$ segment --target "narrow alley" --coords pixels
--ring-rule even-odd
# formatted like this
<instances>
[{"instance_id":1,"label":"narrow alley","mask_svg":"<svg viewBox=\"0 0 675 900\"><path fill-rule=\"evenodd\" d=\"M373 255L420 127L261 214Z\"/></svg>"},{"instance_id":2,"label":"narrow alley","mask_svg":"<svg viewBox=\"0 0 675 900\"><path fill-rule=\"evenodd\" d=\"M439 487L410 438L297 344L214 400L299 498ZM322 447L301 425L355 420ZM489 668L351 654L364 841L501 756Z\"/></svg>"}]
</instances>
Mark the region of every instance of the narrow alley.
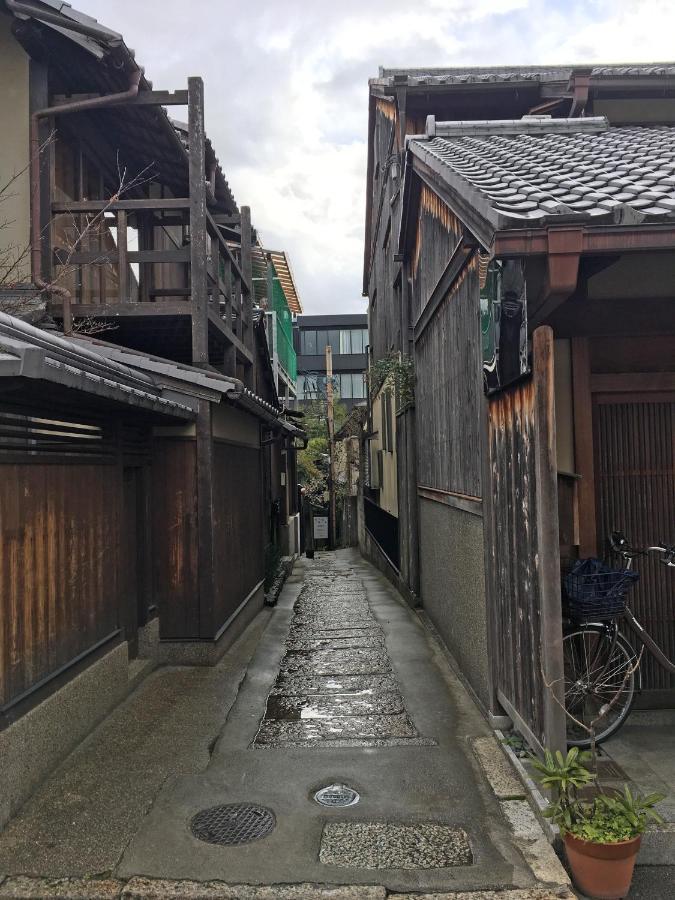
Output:
<instances>
[{"instance_id":1,"label":"narrow alley","mask_svg":"<svg viewBox=\"0 0 675 900\"><path fill-rule=\"evenodd\" d=\"M495 795L479 762L490 748L498 775L501 751L435 640L379 573L352 550L298 561L273 611L265 610L215 669L158 669L47 781L0 837L0 897L28 897L35 878L86 878L90 896L328 897L384 897L387 892L466 891L479 898L487 891L514 889L499 897L544 898L567 896L564 871L551 851L539 856L534 872L527 863L527 844L538 840L535 832L524 837L513 808L528 808L516 783L502 780ZM256 893L256 885L277 886L278 893ZM324 806L314 797L324 788L330 789ZM348 893L324 893L341 884Z\"/></svg>"}]
</instances>

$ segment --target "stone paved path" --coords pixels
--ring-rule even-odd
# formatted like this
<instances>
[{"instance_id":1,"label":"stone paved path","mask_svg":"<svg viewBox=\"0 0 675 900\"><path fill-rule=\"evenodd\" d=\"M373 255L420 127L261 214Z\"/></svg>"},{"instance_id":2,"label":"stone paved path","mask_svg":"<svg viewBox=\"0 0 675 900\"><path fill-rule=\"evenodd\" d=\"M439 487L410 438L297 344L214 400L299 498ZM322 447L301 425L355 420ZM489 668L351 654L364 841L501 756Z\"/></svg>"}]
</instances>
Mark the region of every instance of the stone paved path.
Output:
<instances>
[{"instance_id":1,"label":"stone paved path","mask_svg":"<svg viewBox=\"0 0 675 900\"><path fill-rule=\"evenodd\" d=\"M291 746L381 746L423 741L405 709L401 692L386 649L384 635L371 610L363 582L350 563L331 558L316 563L305 579L304 586L296 602L279 674L268 698L264 717L254 741L255 748L281 748Z\"/></svg>"}]
</instances>

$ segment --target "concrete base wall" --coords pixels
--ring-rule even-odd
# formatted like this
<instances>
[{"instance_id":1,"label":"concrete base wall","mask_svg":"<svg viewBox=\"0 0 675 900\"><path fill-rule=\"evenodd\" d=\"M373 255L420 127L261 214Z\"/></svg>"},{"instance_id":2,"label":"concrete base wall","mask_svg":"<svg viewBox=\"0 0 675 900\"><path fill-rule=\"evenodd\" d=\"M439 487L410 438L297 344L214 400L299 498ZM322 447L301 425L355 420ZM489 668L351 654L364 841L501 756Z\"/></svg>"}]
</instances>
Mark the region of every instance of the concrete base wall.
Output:
<instances>
[{"instance_id":1,"label":"concrete base wall","mask_svg":"<svg viewBox=\"0 0 675 900\"><path fill-rule=\"evenodd\" d=\"M474 692L485 707L489 707L489 681L483 547L483 522L481 517L443 504L420 498L420 572L422 605Z\"/></svg>"},{"instance_id":2,"label":"concrete base wall","mask_svg":"<svg viewBox=\"0 0 675 900\"><path fill-rule=\"evenodd\" d=\"M0 829L2 829L40 783L127 694L129 681L127 643L122 643L87 668L57 691L0 733Z\"/></svg>"},{"instance_id":3,"label":"concrete base wall","mask_svg":"<svg viewBox=\"0 0 675 900\"><path fill-rule=\"evenodd\" d=\"M229 623L217 640L160 641L158 648L158 663L173 665L208 666L215 665L248 625L264 607L264 586L262 581L251 593L231 619Z\"/></svg>"},{"instance_id":4,"label":"concrete base wall","mask_svg":"<svg viewBox=\"0 0 675 900\"><path fill-rule=\"evenodd\" d=\"M359 533L359 549L363 557L381 571L411 607L419 606L417 596L411 591L401 577L400 573L396 570L387 557L365 527Z\"/></svg>"}]
</instances>

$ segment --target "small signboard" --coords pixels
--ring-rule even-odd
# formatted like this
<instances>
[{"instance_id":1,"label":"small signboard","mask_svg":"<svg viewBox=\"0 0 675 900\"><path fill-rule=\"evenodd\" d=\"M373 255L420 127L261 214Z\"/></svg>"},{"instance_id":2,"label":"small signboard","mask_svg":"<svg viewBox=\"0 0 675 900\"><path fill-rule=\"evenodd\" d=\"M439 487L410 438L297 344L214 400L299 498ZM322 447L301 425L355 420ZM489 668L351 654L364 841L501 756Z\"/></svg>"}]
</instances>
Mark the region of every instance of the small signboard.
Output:
<instances>
[{"instance_id":1,"label":"small signboard","mask_svg":"<svg viewBox=\"0 0 675 900\"><path fill-rule=\"evenodd\" d=\"M328 540L328 516L314 516L314 536L315 540Z\"/></svg>"}]
</instances>

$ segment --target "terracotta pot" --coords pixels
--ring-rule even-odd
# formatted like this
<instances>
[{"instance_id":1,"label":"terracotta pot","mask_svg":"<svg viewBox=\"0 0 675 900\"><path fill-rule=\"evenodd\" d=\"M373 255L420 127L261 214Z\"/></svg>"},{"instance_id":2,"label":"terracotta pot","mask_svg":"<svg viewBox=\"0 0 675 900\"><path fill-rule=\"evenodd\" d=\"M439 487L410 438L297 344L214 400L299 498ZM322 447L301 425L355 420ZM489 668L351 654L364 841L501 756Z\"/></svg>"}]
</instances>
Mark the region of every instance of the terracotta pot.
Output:
<instances>
[{"instance_id":1,"label":"terracotta pot","mask_svg":"<svg viewBox=\"0 0 675 900\"><path fill-rule=\"evenodd\" d=\"M633 874L635 863L641 842L641 836L623 842L602 844L581 840L567 833L564 837L565 848L571 869L574 883L583 893L596 900L621 900L628 896Z\"/></svg>"}]
</instances>

